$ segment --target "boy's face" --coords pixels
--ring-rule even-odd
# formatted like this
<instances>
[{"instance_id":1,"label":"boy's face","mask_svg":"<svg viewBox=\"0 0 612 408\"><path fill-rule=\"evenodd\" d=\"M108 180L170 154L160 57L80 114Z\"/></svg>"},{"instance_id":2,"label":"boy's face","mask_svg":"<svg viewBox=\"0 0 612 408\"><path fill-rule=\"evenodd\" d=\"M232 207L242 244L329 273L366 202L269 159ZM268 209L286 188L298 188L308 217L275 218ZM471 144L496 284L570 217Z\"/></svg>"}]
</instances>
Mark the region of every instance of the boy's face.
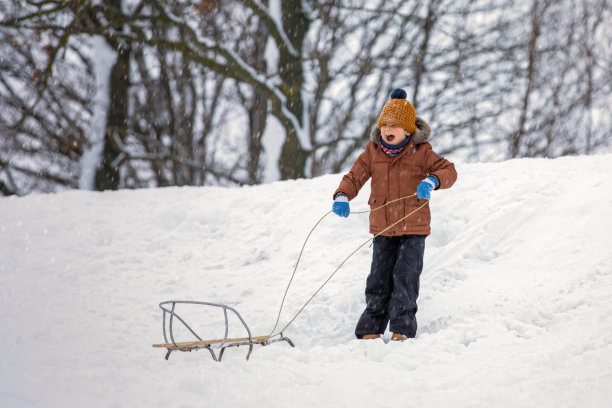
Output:
<instances>
[{"instance_id":1,"label":"boy's face","mask_svg":"<svg viewBox=\"0 0 612 408\"><path fill-rule=\"evenodd\" d=\"M381 128L381 134L385 143L395 145L402 143L405 140L409 133L401 127L394 125L383 124Z\"/></svg>"}]
</instances>

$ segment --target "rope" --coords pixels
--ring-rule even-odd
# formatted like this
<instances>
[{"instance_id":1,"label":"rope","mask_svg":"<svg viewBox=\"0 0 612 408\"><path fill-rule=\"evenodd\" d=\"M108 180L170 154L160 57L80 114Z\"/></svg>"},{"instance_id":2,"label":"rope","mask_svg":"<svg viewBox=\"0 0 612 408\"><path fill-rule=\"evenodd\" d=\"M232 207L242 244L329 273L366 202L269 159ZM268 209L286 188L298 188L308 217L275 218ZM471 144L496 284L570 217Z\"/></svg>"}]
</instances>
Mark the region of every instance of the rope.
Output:
<instances>
[{"instance_id":1,"label":"rope","mask_svg":"<svg viewBox=\"0 0 612 408\"><path fill-rule=\"evenodd\" d=\"M371 241L404 220L409 217L429 203L426 199L423 204L402 218L367 240L347 256L332 273L314 293L291 319L279 332L273 334L278 325L286 297L289 289L294 278L306 244L313 232L323 219L327 217L332 211L327 212L324 216L319 219L307 236L303 244L297 261L290 279L285 291L274 327L270 333L270 337L274 337L281 334L293 323L306 307L340 269L352 256ZM383 208L393 203L417 195L414 192L413 194L393 200L381 206L371 210L356 212L349 212L352 214L359 214L373 212Z\"/></svg>"}]
</instances>

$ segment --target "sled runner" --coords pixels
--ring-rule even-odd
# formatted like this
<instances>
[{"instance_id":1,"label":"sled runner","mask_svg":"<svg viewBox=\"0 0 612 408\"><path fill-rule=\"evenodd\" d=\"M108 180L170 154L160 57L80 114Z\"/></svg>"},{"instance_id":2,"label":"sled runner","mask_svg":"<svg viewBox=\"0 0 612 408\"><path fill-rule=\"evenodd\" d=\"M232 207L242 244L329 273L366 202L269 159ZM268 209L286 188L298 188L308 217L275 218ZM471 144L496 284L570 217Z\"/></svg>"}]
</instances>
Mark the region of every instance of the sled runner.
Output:
<instances>
[{"instance_id":1,"label":"sled runner","mask_svg":"<svg viewBox=\"0 0 612 408\"><path fill-rule=\"evenodd\" d=\"M163 328L164 344L154 344L153 347L158 348L166 348L167 352L165 358L167 361L172 351L177 351L188 352L201 349L208 349L212 357L216 361L221 361L225 349L231 347L238 347L242 345L250 346L246 358L248 360L253 350L253 345L260 345L265 346L275 342L286 341L291 347L295 347L291 340L280 333L280 337L276 338L272 338L272 336L252 336L250 329L240 314L234 309L225 305L206 302L190 301L166 301L159 304L163 312ZM220 339L208 340L202 339L187 323L183 318L178 315L175 311L177 304L181 304L198 305L222 309L225 323L224 337ZM228 338L229 328L228 311L232 312L239 320L244 327L248 336L239 338ZM175 340L176 330L176 320L182 324L179 326L185 329L195 337L195 340L178 342ZM214 350L220 350L218 356Z\"/></svg>"}]
</instances>

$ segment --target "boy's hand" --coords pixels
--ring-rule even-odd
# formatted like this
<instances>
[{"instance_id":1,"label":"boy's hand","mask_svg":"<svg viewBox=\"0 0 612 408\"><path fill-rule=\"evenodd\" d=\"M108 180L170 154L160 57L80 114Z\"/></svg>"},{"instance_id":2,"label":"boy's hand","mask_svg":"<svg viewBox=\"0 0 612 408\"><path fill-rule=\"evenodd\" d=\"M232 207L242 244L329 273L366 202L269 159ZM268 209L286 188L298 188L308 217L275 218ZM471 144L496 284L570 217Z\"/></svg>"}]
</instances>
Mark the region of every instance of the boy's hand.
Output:
<instances>
[{"instance_id":1,"label":"boy's hand","mask_svg":"<svg viewBox=\"0 0 612 408\"><path fill-rule=\"evenodd\" d=\"M438 180L434 176L429 176L420 183L417 188L417 199L422 199L423 198L429 200L430 198L431 192L434 188L438 186L439 184Z\"/></svg>"},{"instance_id":2,"label":"boy's hand","mask_svg":"<svg viewBox=\"0 0 612 408\"><path fill-rule=\"evenodd\" d=\"M335 199L333 204L332 211L339 216L344 217L348 217L350 213L349 201L347 196L343 194L338 194Z\"/></svg>"}]
</instances>

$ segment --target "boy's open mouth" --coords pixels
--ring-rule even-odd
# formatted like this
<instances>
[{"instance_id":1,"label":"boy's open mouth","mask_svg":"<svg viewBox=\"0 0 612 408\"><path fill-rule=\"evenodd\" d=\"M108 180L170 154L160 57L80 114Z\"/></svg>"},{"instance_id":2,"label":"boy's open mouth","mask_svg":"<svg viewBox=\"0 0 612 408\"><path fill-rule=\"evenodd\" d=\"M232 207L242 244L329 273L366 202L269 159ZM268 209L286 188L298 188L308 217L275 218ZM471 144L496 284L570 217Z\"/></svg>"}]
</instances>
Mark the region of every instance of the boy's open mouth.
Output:
<instances>
[{"instance_id":1,"label":"boy's open mouth","mask_svg":"<svg viewBox=\"0 0 612 408\"><path fill-rule=\"evenodd\" d=\"M387 135L387 139L388 143L392 143L395 138L395 136L393 135Z\"/></svg>"}]
</instances>

